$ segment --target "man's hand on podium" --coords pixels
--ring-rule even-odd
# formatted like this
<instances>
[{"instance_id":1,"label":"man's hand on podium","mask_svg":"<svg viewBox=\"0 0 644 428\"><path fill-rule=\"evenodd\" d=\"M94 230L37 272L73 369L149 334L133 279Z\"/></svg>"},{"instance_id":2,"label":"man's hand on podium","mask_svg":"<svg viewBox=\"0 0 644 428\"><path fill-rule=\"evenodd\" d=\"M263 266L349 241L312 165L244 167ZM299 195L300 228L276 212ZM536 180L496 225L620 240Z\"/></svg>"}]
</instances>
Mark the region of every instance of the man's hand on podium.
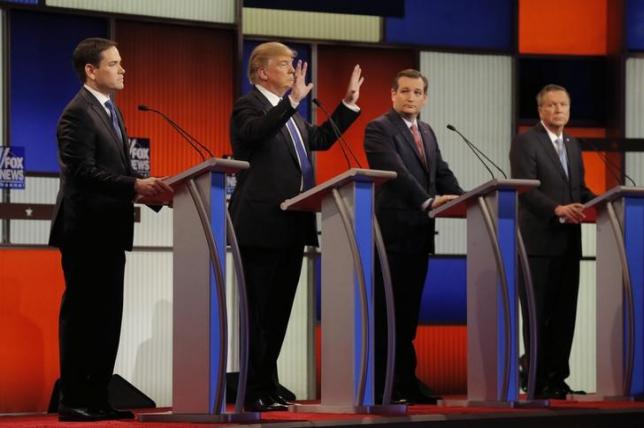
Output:
<instances>
[{"instance_id":1,"label":"man's hand on podium","mask_svg":"<svg viewBox=\"0 0 644 428\"><path fill-rule=\"evenodd\" d=\"M441 196L436 196L433 200L431 205L431 209L435 209L448 202L459 197L458 195L439 195Z\"/></svg>"},{"instance_id":2,"label":"man's hand on podium","mask_svg":"<svg viewBox=\"0 0 644 428\"><path fill-rule=\"evenodd\" d=\"M136 193L135 202L151 205L161 205L170 203L172 200L173 189L168 184L163 181L166 177L161 178L155 177L151 177L143 179L136 179L135 184L135 191Z\"/></svg>"},{"instance_id":3,"label":"man's hand on podium","mask_svg":"<svg viewBox=\"0 0 644 428\"><path fill-rule=\"evenodd\" d=\"M583 221L586 216L583 212L584 208L583 204L579 203L574 203L566 205L559 205L555 208L554 212L557 217L559 217L559 221L562 223L570 223L577 224Z\"/></svg>"}]
</instances>

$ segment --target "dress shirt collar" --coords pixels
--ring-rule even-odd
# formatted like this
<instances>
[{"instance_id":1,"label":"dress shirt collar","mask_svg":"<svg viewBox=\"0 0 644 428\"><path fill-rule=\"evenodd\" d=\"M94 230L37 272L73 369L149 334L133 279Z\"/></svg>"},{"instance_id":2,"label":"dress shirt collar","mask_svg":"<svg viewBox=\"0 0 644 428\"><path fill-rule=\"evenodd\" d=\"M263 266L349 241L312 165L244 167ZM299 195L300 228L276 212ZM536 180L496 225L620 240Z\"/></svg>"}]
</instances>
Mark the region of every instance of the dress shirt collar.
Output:
<instances>
[{"instance_id":1,"label":"dress shirt collar","mask_svg":"<svg viewBox=\"0 0 644 428\"><path fill-rule=\"evenodd\" d=\"M110 101L112 101L110 97L98 91L97 91L86 84L84 84L84 88L88 90L99 102L103 107L108 114L109 116L109 109L105 106L105 102Z\"/></svg>"},{"instance_id":2,"label":"dress shirt collar","mask_svg":"<svg viewBox=\"0 0 644 428\"><path fill-rule=\"evenodd\" d=\"M255 84L256 88L266 97L271 104L272 106L276 106L282 99L282 97L280 97L259 84Z\"/></svg>"},{"instance_id":3,"label":"dress shirt collar","mask_svg":"<svg viewBox=\"0 0 644 428\"><path fill-rule=\"evenodd\" d=\"M417 122L417 118L414 118L413 121L411 121L402 115L400 116L408 128L410 128L415 124L417 127L418 129Z\"/></svg>"},{"instance_id":4,"label":"dress shirt collar","mask_svg":"<svg viewBox=\"0 0 644 428\"><path fill-rule=\"evenodd\" d=\"M552 143L556 145L555 141L558 139L562 139L563 142L563 132L561 135L557 135L549 130L543 122L544 121L540 121L541 125L543 126L547 133Z\"/></svg>"}]
</instances>

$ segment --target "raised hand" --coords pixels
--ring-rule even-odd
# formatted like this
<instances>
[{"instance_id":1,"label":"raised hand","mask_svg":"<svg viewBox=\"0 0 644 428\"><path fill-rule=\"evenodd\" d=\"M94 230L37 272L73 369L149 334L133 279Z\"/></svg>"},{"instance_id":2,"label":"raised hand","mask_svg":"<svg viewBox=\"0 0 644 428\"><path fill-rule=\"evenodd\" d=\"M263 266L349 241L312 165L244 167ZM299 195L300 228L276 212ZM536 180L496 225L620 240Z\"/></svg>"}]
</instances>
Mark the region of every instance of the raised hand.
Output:
<instances>
[{"instance_id":1,"label":"raised hand","mask_svg":"<svg viewBox=\"0 0 644 428\"><path fill-rule=\"evenodd\" d=\"M359 96L360 92L360 88L365 78L361 74L361 67L357 64L354 68L352 72L346 94L344 100L348 104L353 104L357 103Z\"/></svg>"},{"instance_id":2,"label":"raised hand","mask_svg":"<svg viewBox=\"0 0 644 428\"><path fill-rule=\"evenodd\" d=\"M298 103L308 95L312 89L314 85L309 82L308 85L305 81L306 73L309 65L305 62L304 63L300 60L298 60L294 73L294 80L291 91L290 96L294 102Z\"/></svg>"}]
</instances>

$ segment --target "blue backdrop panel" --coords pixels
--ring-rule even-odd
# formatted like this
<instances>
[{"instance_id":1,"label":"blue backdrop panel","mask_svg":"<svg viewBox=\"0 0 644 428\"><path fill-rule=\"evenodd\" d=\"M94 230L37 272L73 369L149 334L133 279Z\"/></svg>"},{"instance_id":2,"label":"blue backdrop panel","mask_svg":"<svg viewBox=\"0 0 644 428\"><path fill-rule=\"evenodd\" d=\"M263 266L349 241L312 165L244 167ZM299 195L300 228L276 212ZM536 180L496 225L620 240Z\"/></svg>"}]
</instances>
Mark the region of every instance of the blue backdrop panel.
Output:
<instances>
[{"instance_id":1,"label":"blue backdrop panel","mask_svg":"<svg viewBox=\"0 0 644 428\"><path fill-rule=\"evenodd\" d=\"M639 51L644 50L644 0L629 0L625 3L627 8L625 16L626 24L626 39L627 49Z\"/></svg>"},{"instance_id":2,"label":"blue backdrop panel","mask_svg":"<svg viewBox=\"0 0 644 428\"><path fill-rule=\"evenodd\" d=\"M40 0L2 0L0 3L12 3L21 4L34 5L38 5L39 1Z\"/></svg>"},{"instance_id":3,"label":"blue backdrop panel","mask_svg":"<svg viewBox=\"0 0 644 428\"><path fill-rule=\"evenodd\" d=\"M248 79L248 65L250 56L253 49L262 42L245 40L243 44L243 61L242 74L243 72L241 90L242 94L246 94L250 91L252 86ZM297 58L308 63L308 69L306 79L307 83L311 81L311 74L313 67L311 63L311 50L310 45L300 44L288 43L289 47L297 52ZM298 105L298 111L302 117L309 121L311 120L310 106L311 100L310 94L306 99Z\"/></svg>"},{"instance_id":4,"label":"blue backdrop panel","mask_svg":"<svg viewBox=\"0 0 644 428\"><path fill-rule=\"evenodd\" d=\"M421 301L420 318L420 324L443 325L466 325L467 315L466 282L466 256L442 256L440 257L430 257L428 272ZM320 322L321 309L320 304L321 296L320 283L321 261L319 257L315 261L316 320Z\"/></svg>"},{"instance_id":5,"label":"blue backdrop panel","mask_svg":"<svg viewBox=\"0 0 644 428\"><path fill-rule=\"evenodd\" d=\"M512 51L514 44L513 38L514 30L514 0L488 0L481 2L466 0L405 0L405 18L385 18L385 38L387 42L422 45L489 49L505 51Z\"/></svg>"},{"instance_id":6,"label":"blue backdrop panel","mask_svg":"<svg viewBox=\"0 0 644 428\"><path fill-rule=\"evenodd\" d=\"M453 256L430 257L428 272L421 301L420 324L443 325L465 325L467 317L466 304L466 256Z\"/></svg>"},{"instance_id":7,"label":"blue backdrop panel","mask_svg":"<svg viewBox=\"0 0 644 428\"><path fill-rule=\"evenodd\" d=\"M73 70L71 60L73 50L79 41L87 37L106 37L109 31L106 19L93 18L71 15L63 15L16 10L11 10L9 14L10 40L10 144L25 147L26 162L29 172L58 172L56 152L56 123L63 109L80 87L80 82Z\"/></svg>"}]
</instances>

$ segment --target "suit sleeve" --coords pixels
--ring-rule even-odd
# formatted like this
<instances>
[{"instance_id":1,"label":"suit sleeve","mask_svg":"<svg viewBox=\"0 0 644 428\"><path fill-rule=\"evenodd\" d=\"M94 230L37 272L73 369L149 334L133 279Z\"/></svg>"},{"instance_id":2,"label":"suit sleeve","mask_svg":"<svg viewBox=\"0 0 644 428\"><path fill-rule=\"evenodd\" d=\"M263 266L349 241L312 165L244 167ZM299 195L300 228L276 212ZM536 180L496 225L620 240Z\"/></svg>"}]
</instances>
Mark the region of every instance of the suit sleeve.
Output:
<instances>
[{"instance_id":1,"label":"suit sleeve","mask_svg":"<svg viewBox=\"0 0 644 428\"><path fill-rule=\"evenodd\" d=\"M62 163L72 176L93 191L99 192L120 199L132 200L135 194L134 185L136 178L131 176L116 174L109 170L100 167L96 164L95 157L97 139L96 132L91 126L86 125L92 122L84 109L78 106L66 109L59 122L58 131L59 153Z\"/></svg>"},{"instance_id":2,"label":"suit sleeve","mask_svg":"<svg viewBox=\"0 0 644 428\"><path fill-rule=\"evenodd\" d=\"M295 112L289 101L288 97L284 97L277 105L266 112L258 108L247 98L240 99L236 104L233 111L231 122L231 133L234 133L240 143L251 145L258 144L277 134Z\"/></svg>"},{"instance_id":3,"label":"suit sleeve","mask_svg":"<svg viewBox=\"0 0 644 428\"><path fill-rule=\"evenodd\" d=\"M393 171L397 173L397 178L388 183L400 197L405 200L412 206L418 207L420 211L423 202L431 197L416 180L413 176L407 169L395 148L392 136L387 134L382 124L378 122L370 122L367 126L365 132L364 146L370 168L376 169Z\"/></svg>"},{"instance_id":4,"label":"suit sleeve","mask_svg":"<svg viewBox=\"0 0 644 428\"><path fill-rule=\"evenodd\" d=\"M313 150L327 150L334 144L337 139L337 137L333 129L333 126L329 120L326 120L321 126L308 125L309 141L309 147ZM340 134L344 133L357 118L361 114L346 107L342 102L331 115L333 120L338 126Z\"/></svg>"},{"instance_id":5,"label":"suit sleeve","mask_svg":"<svg viewBox=\"0 0 644 428\"><path fill-rule=\"evenodd\" d=\"M537 158L535 151L535 145L530 138L524 134L515 138L511 145L510 156L511 174L512 178L523 179L539 179L538 173ZM519 196L520 200L533 212L543 218L549 219L555 216L554 210L559 204L537 188L526 192Z\"/></svg>"}]
</instances>

